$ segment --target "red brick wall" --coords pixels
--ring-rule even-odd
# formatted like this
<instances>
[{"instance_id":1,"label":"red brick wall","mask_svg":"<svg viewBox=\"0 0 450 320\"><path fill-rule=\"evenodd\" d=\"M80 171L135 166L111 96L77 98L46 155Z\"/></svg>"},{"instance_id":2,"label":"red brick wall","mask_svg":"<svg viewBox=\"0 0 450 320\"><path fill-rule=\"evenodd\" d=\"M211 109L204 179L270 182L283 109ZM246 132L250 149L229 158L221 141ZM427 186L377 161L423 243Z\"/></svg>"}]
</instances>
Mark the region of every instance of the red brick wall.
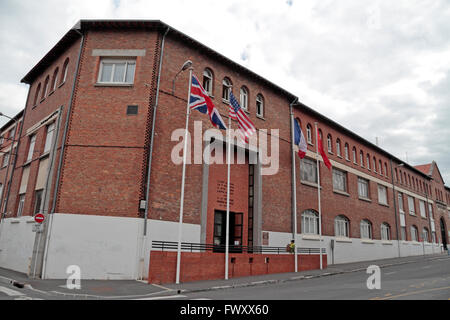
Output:
<instances>
[{"instance_id":1,"label":"red brick wall","mask_svg":"<svg viewBox=\"0 0 450 320\"><path fill-rule=\"evenodd\" d=\"M294 255L290 254L273 255L255 254L229 254L229 278L234 278L247 276L291 272L295 272L294 259ZM182 252L181 256L180 277L180 282L185 282L205 280L224 279L225 275L225 254L208 252L202 253L198 253ZM150 255L150 262L148 282L157 284L172 283L176 282L176 268L177 252L172 252L152 251ZM312 270L320 267L320 255L298 255L298 271ZM322 258L323 264L323 268L327 268L327 258L324 254ZM250 259L254 260L250 264ZM266 258L269 259L267 264Z\"/></svg>"}]
</instances>

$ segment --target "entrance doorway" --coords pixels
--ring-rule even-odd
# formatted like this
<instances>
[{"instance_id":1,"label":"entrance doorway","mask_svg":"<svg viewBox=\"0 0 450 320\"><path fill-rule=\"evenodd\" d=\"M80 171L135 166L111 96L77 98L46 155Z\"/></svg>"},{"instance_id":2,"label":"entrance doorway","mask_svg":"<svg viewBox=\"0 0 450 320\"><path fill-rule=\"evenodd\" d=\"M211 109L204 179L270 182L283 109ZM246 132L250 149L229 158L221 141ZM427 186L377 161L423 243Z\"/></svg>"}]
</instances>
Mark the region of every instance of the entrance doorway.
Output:
<instances>
[{"instance_id":1,"label":"entrance doorway","mask_svg":"<svg viewBox=\"0 0 450 320\"><path fill-rule=\"evenodd\" d=\"M447 230L445 226L444 218L442 216L440 220L441 235L443 246L446 251L448 249L447 244L448 246L447 234Z\"/></svg>"},{"instance_id":2,"label":"entrance doorway","mask_svg":"<svg viewBox=\"0 0 450 320\"><path fill-rule=\"evenodd\" d=\"M242 252L242 247L243 213L229 212L229 252L238 253ZM214 245L213 252L225 252L226 236L226 211L215 210L214 217L214 239L213 237Z\"/></svg>"}]
</instances>

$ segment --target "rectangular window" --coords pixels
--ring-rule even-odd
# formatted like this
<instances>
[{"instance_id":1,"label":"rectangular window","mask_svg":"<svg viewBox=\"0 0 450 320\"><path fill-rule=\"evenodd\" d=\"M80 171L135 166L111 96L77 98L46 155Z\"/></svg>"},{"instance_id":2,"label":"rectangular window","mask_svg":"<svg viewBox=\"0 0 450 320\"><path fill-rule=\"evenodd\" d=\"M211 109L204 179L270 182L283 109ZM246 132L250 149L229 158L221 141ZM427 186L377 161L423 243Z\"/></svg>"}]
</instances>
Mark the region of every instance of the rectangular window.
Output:
<instances>
[{"instance_id":1,"label":"rectangular window","mask_svg":"<svg viewBox=\"0 0 450 320\"><path fill-rule=\"evenodd\" d=\"M426 215L425 202L421 200L419 200L420 213L422 217L426 218Z\"/></svg>"},{"instance_id":2,"label":"rectangular window","mask_svg":"<svg viewBox=\"0 0 450 320\"><path fill-rule=\"evenodd\" d=\"M380 204L388 205L387 204L387 188L385 186L379 185L378 186L378 200Z\"/></svg>"},{"instance_id":3,"label":"rectangular window","mask_svg":"<svg viewBox=\"0 0 450 320\"><path fill-rule=\"evenodd\" d=\"M32 160L33 155L34 151L34 148L36 139L36 135L34 135L30 137L30 142L28 154L27 158L27 162Z\"/></svg>"},{"instance_id":4,"label":"rectangular window","mask_svg":"<svg viewBox=\"0 0 450 320\"><path fill-rule=\"evenodd\" d=\"M8 165L9 161L10 153L8 152L4 154L2 163L2 167L4 167Z\"/></svg>"},{"instance_id":5,"label":"rectangular window","mask_svg":"<svg viewBox=\"0 0 450 320\"><path fill-rule=\"evenodd\" d=\"M53 123L47 126L47 131L45 144L44 149L44 153L49 152L53 141L53 137L55 128L55 123Z\"/></svg>"},{"instance_id":6,"label":"rectangular window","mask_svg":"<svg viewBox=\"0 0 450 320\"><path fill-rule=\"evenodd\" d=\"M398 199L399 211L403 213L404 211L403 198L401 193L398 193Z\"/></svg>"},{"instance_id":7,"label":"rectangular window","mask_svg":"<svg viewBox=\"0 0 450 320\"><path fill-rule=\"evenodd\" d=\"M409 214L411 215L415 215L415 209L414 198L410 196L408 196L408 204Z\"/></svg>"},{"instance_id":8,"label":"rectangular window","mask_svg":"<svg viewBox=\"0 0 450 320\"><path fill-rule=\"evenodd\" d=\"M17 217L23 216L22 215L24 206L25 198L25 194L21 194L20 196L19 194L19 202L17 212Z\"/></svg>"},{"instance_id":9,"label":"rectangular window","mask_svg":"<svg viewBox=\"0 0 450 320\"><path fill-rule=\"evenodd\" d=\"M34 211L34 215L40 212L42 201L42 197L43 191L42 189L40 190L36 190L35 193L35 200Z\"/></svg>"},{"instance_id":10,"label":"rectangular window","mask_svg":"<svg viewBox=\"0 0 450 320\"><path fill-rule=\"evenodd\" d=\"M369 181L365 179L361 178L358 177L358 193L359 197L360 197L368 199L369 197Z\"/></svg>"},{"instance_id":11,"label":"rectangular window","mask_svg":"<svg viewBox=\"0 0 450 320\"><path fill-rule=\"evenodd\" d=\"M300 176L302 181L313 182L311 183L316 183L318 182L317 177L317 166L316 161L309 159L303 158L300 162Z\"/></svg>"},{"instance_id":12,"label":"rectangular window","mask_svg":"<svg viewBox=\"0 0 450 320\"><path fill-rule=\"evenodd\" d=\"M99 83L122 84L133 84L134 80L136 61L134 60L103 59L102 58L98 80Z\"/></svg>"},{"instance_id":13,"label":"rectangular window","mask_svg":"<svg viewBox=\"0 0 450 320\"><path fill-rule=\"evenodd\" d=\"M401 240L406 241L406 227L401 227Z\"/></svg>"},{"instance_id":14,"label":"rectangular window","mask_svg":"<svg viewBox=\"0 0 450 320\"><path fill-rule=\"evenodd\" d=\"M418 241L418 235L417 230L413 225L411 228L411 240L414 241Z\"/></svg>"},{"instance_id":15,"label":"rectangular window","mask_svg":"<svg viewBox=\"0 0 450 320\"><path fill-rule=\"evenodd\" d=\"M347 173L343 171L333 168L333 189L336 190L340 191L347 192Z\"/></svg>"}]
</instances>

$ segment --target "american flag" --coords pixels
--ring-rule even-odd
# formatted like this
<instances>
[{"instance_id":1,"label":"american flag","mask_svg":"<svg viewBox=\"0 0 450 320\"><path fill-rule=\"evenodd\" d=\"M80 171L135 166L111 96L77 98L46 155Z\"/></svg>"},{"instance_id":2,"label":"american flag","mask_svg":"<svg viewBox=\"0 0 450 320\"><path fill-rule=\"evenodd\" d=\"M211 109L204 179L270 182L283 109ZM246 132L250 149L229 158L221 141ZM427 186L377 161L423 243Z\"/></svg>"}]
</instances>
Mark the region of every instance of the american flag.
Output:
<instances>
[{"instance_id":1,"label":"american flag","mask_svg":"<svg viewBox=\"0 0 450 320\"><path fill-rule=\"evenodd\" d=\"M231 91L230 96L229 115L231 119L238 121L239 128L239 132L243 140L247 143L249 142L248 138L254 133L256 132L255 126L242 109L238 102Z\"/></svg>"}]
</instances>

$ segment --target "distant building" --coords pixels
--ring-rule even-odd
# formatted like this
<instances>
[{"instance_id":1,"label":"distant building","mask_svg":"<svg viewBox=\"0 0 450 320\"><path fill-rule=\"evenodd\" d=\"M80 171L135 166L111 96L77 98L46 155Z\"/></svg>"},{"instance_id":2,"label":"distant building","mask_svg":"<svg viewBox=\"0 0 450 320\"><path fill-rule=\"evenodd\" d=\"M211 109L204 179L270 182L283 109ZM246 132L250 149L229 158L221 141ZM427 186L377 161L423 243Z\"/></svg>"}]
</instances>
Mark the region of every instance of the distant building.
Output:
<instances>
[{"instance_id":1,"label":"distant building","mask_svg":"<svg viewBox=\"0 0 450 320\"><path fill-rule=\"evenodd\" d=\"M23 124L17 145L17 158L12 162L7 158L11 142L5 141L15 122L10 122L2 128L2 167L0 174L2 189L11 181L10 192L2 192L2 222L0 232L0 266L46 278L65 278L67 265L80 265L83 278L100 279L134 279L148 276L151 241L177 241L182 167L171 160L172 150L178 142L170 140L174 129L184 129L189 78L187 70L177 75L186 59L193 62L194 71L223 117L227 120L229 89L237 97L260 133L264 130L279 129L279 169L275 175L261 175L264 163L250 163L249 159L266 150L251 146L245 149L246 164L232 165L231 179L232 187L230 226L231 245L250 247L285 247L293 237L293 197L290 118L290 104L299 119L308 144L306 159L295 158L296 176L297 248L316 248L320 247L317 191L315 121L320 129L326 151L333 166L332 171L320 164L322 229L327 264L441 252L448 242L450 218L450 189L445 186L436 163L413 167L307 106L294 103L298 97L160 21L80 20L21 80L30 86L25 109L15 118ZM226 164L195 164L192 153L192 164L187 165L182 242L222 246L225 240L224 189L226 181ZM193 137L195 121L201 121L203 131L213 127L203 114L192 112L189 128ZM36 232L32 216L39 212L47 214L44 232ZM310 267L318 267L317 260Z\"/></svg>"}]
</instances>

